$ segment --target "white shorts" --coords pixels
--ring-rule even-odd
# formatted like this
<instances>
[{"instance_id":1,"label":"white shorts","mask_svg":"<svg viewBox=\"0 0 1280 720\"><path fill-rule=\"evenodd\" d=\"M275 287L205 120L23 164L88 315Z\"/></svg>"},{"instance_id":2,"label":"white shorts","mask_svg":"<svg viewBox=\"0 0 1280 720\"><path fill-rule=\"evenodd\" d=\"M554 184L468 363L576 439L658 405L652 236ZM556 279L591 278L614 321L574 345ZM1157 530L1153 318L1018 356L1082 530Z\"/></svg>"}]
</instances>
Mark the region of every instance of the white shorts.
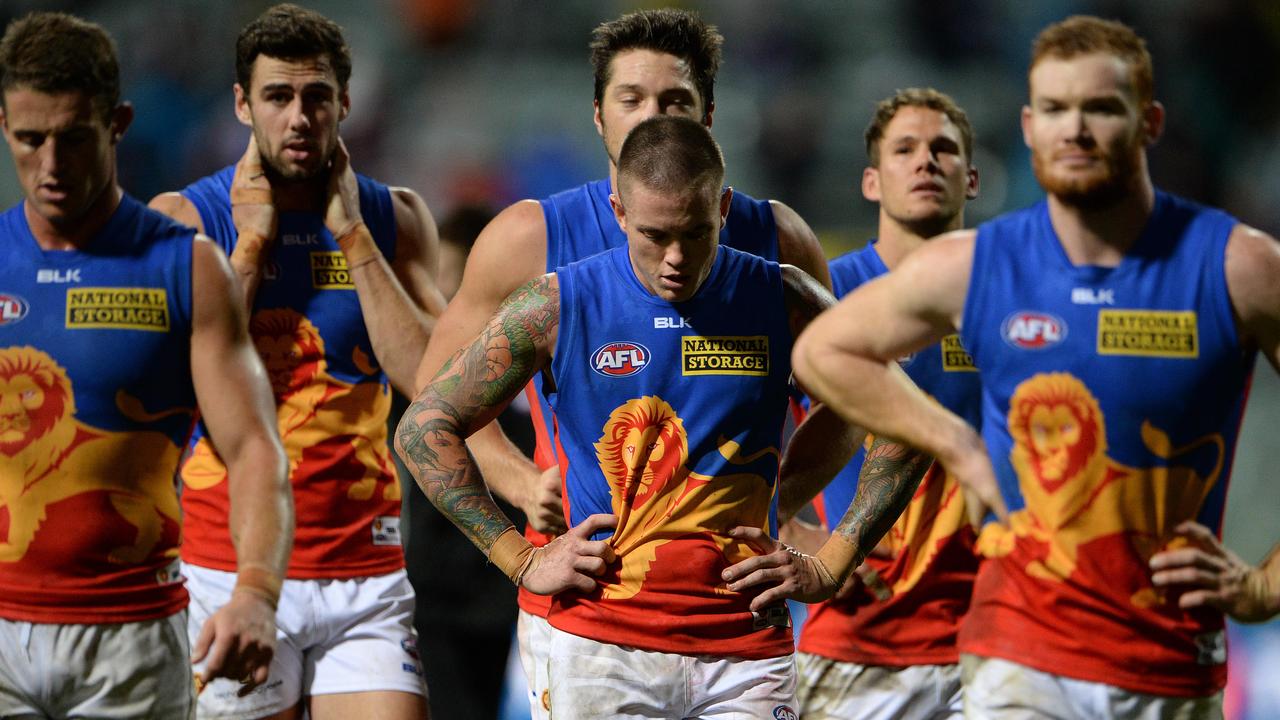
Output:
<instances>
[{"instance_id":1,"label":"white shorts","mask_svg":"<svg viewBox=\"0 0 1280 720\"><path fill-rule=\"evenodd\" d=\"M796 681L794 655L757 660L711 656L692 656L648 651L589 640L551 627L549 667L551 716L555 720L592 720L600 718L694 718L722 720L796 720L794 700Z\"/></svg>"},{"instance_id":2,"label":"white shorts","mask_svg":"<svg viewBox=\"0 0 1280 720\"><path fill-rule=\"evenodd\" d=\"M518 614L517 627L517 636L520 658L527 682L531 720L549 720L550 698L548 677L549 671L549 654L552 628L545 618L528 612L521 609Z\"/></svg>"},{"instance_id":3,"label":"white shorts","mask_svg":"<svg viewBox=\"0 0 1280 720\"><path fill-rule=\"evenodd\" d=\"M113 719L138 718L194 718L195 694L186 627L186 610L165 618L121 624L46 624L0 619L0 717L87 717Z\"/></svg>"},{"instance_id":4,"label":"white shorts","mask_svg":"<svg viewBox=\"0 0 1280 720\"><path fill-rule=\"evenodd\" d=\"M957 720L962 717L962 702L960 668L955 664L894 667L848 663L809 653L797 653L798 686L797 702L801 716L807 720L841 720L854 717L864 720Z\"/></svg>"},{"instance_id":5,"label":"white shorts","mask_svg":"<svg viewBox=\"0 0 1280 720\"><path fill-rule=\"evenodd\" d=\"M389 574L351 579L301 580L285 579L277 613L277 645L267 681L245 697L236 697L240 683L222 677L209 684L198 698L199 718L260 718L295 706L304 696L377 691L401 691L426 696L413 625L414 596L404 569ZM235 574L186 564L182 566L191 600L188 634L193 643L205 621L228 600L235 581Z\"/></svg>"},{"instance_id":6,"label":"white shorts","mask_svg":"<svg viewBox=\"0 0 1280 720\"><path fill-rule=\"evenodd\" d=\"M1223 718L1222 692L1199 698L1170 697L1137 693L1105 684L1074 679L1043 672L1007 660L963 654L961 664L964 687L964 709L966 718L986 720L1032 720L1040 718L1058 720L1092 720L1096 718L1125 718L1129 720L1206 720Z\"/></svg>"}]
</instances>

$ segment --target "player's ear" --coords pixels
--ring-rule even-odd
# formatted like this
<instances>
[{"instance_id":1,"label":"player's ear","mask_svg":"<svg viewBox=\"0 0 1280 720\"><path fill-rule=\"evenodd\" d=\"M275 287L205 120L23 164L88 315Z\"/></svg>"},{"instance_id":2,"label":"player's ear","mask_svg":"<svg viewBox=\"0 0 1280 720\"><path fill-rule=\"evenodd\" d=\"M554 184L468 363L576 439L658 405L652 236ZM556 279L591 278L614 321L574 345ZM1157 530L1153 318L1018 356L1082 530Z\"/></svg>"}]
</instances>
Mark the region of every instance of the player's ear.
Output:
<instances>
[{"instance_id":1,"label":"player's ear","mask_svg":"<svg viewBox=\"0 0 1280 720\"><path fill-rule=\"evenodd\" d=\"M112 144L118 143L122 138L135 116L134 109L130 102L122 102L113 109L110 116L110 127Z\"/></svg>"},{"instance_id":2,"label":"player's ear","mask_svg":"<svg viewBox=\"0 0 1280 720\"><path fill-rule=\"evenodd\" d=\"M626 219L625 208L619 194L616 192L609 195L610 206L613 210L615 219L619 226L625 233L626 229Z\"/></svg>"},{"instance_id":3,"label":"player's ear","mask_svg":"<svg viewBox=\"0 0 1280 720\"><path fill-rule=\"evenodd\" d=\"M1165 110L1161 102L1153 101L1144 108L1142 119L1145 145L1150 146L1157 142L1163 133L1165 118Z\"/></svg>"},{"instance_id":4,"label":"player's ear","mask_svg":"<svg viewBox=\"0 0 1280 720\"><path fill-rule=\"evenodd\" d=\"M235 98L235 113L238 120L244 125L251 127L253 126L253 120L247 91L237 82L233 87Z\"/></svg>"},{"instance_id":5,"label":"player's ear","mask_svg":"<svg viewBox=\"0 0 1280 720\"><path fill-rule=\"evenodd\" d=\"M879 183L880 180L878 168L872 167L866 167L863 171L861 183L861 192L865 199L872 202L879 203L881 199Z\"/></svg>"}]
</instances>

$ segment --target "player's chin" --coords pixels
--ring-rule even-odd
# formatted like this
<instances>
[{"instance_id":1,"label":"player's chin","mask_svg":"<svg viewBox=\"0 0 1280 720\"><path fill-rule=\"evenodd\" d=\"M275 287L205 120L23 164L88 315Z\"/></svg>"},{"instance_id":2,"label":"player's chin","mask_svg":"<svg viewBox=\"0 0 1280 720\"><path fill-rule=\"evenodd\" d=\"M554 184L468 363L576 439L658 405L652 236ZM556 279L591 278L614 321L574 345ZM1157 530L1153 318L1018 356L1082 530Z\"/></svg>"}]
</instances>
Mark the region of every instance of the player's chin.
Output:
<instances>
[{"instance_id":1,"label":"player's chin","mask_svg":"<svg viewBox=\"0 0 1280 720\"><path fill-rule=\"evenodd\" d=\"M311 180L321 175L325 168L325 162L318 160L303 163L292 161L278 160L273 166L279 176L286 181L299 182Z\"/></svg>"}]
</instances>

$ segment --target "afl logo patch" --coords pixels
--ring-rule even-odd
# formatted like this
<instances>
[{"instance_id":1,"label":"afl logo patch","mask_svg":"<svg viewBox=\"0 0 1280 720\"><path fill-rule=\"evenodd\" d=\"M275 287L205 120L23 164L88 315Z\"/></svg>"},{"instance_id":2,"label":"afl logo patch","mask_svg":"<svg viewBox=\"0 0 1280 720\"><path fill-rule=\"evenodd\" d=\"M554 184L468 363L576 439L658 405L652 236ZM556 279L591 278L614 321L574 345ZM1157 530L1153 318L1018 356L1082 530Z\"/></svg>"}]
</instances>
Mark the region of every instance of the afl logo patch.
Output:
<instances>
[{"instance_id":1,"label":"afl logo patch","mask_svg":"<svg viewBox=\"0 0 1280 720\"><path fill-rule=\"evenodd\" d=\"M1063 320L1051 314L1026 311L1020 311L1009 315L1002 324L1001 333L1005 341L1015 348L1030 350L1043 350L1058 344L1067 337L1067 326Z\"/></svg>"},{"instance_id":2,"label":"afl logo patch","mask_svg":"<svg viewBox=\"0 0 1280 720\"><path fill-rule=\"evenodd\" d=\"M18 296L4 293L0 293L0 326L16 323L24 318L29 310L29 306L26 300Z\"/></svg>"},{"instance_id":3,"label":"afl logo patch","mask_svg":"<svg viewBox=\"0 0 1280 720\"><path fill-rule=\"evenodd\" d=\"M648 349L637 343L621 341L604 344L591 355L591 366L595 372L608 377L624 377L636 374L647 366L651 357Z\"/></svg>"},{"instance_id":4,"label":"afl logo patch","mask_svg":"<svg viewBox=\"0 0 1280 720\"><path fill-rule=\"evenodd\" d=\"M791 707L784 705L775 707L772 714L775 720L798 720L798 715Z\"/></svg>"}]
</instances>

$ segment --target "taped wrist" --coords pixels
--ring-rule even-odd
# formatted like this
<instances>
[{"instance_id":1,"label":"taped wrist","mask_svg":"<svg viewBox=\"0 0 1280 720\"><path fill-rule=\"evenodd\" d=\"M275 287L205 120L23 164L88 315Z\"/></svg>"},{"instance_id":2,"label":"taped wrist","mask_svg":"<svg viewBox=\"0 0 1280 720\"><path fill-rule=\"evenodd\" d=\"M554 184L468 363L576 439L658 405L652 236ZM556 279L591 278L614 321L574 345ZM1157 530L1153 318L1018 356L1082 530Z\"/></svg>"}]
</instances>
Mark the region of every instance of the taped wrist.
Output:
<instances>
[{"instance_id":1,"label":"taped wrist","mask_svg":"<svg viewBox=\"0 0 1280 720\"><path fill-rule=\"evenodd\" d=\"M536 555L534 546L519 533L514 527L510 527L499 536L490 547L488 558L490 562L499 568L518 586L529 569Z\"/></svg>"},{"instance_id":2,"label":"taped wrist","mask_svg":"<svg viewBox=\"0 0 1280 720\"><path fill-rule=\"evenodd\" d=\"M242 205L269 205L273 203L273 197L271 189L258 187L232 187L230 191L230 201L233 206Z\"/></svg>"},{"instance_id":3,"label":"taped wrist","mask_svg":"<svg viewBox=\"0 0 1280 720\"><path fill-rule=\"evenodd\" d=\"M262 264L262 255L267 243L267 239L255 233L247 232L238 235L235 247L229 259L234 269L241 274L253 272L259 269Z\"/></svg>"},{"instance_id":4,"label":"taped wrist","mask_svg":"<svg viewBox=\"0 0 1280 720\"><path fill-rule=\"evenodd\" d=\"M1249 609L1249 614L1253 616L1250 620L1266 620L1276 615L1280 610L1280 596L1272 586L1266 570L1262 568L1252 568L1245 577L1245 594L1248 599Z\"/></svg>"},{"instance_id":5,"label":"taped wrist","mask_svg":"<svg viewBox=\"0 0 1280 720\"><path fill-rule=\"evenodd\" d=\"M857 548L840 534L836 532L831 535L814 557L821 572L824 572L835 588L841 587L845 581L861 561Z\"/></svg>"},{"instance_id":6,"label":"taped wrist","mask_svg":"<svg viewBox=\"0 0 1280 720\"><path fill-rule=\"evenodd\" d=\"M366 224L362 222L358 222L335 239L346 258L349 270L371 262L376 258L379 251Z\"/></svg>"},{"instance_id":7,"label":"taped wrist","mask_svg":"<svg viewBox=\"0 0 1280 720\"><path fill-rule=\"evenodd\" d=\"M280 574L266 564L253 562L241 564L237 569L236 582L232 593L247 593L261 598L267 601L273 609L277 608L283 581Z\"/></svg>"}]
</instances>

